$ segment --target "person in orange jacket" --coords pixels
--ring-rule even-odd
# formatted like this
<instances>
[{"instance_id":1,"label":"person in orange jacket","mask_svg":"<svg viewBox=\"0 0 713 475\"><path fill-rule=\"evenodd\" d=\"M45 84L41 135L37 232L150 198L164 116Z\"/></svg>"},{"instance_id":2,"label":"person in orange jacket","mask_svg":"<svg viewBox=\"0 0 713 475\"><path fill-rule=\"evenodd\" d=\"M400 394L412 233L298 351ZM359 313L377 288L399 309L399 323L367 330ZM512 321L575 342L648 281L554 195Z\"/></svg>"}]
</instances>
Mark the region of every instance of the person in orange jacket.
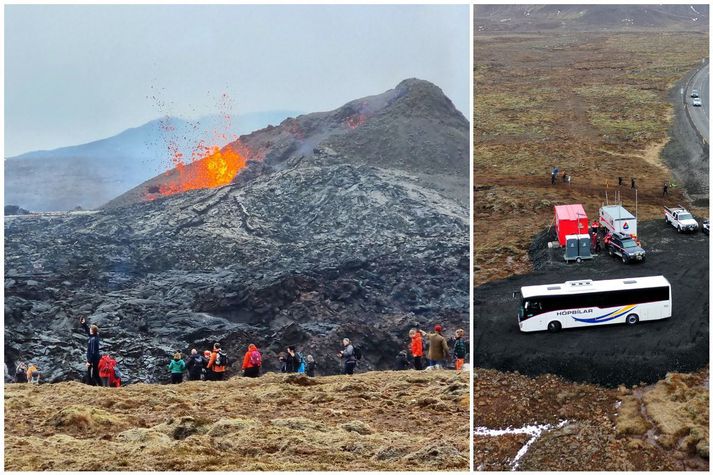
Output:
<instances>
[{"instance_id":1,"label":"person in orange jacket","mask_svg":"<svg viewBox=\"0 0 713 475\"><path fill-rule=\"evenodd\" d=\"M410 350L414 360L414 368L417 370L422 370L423 368L422 362L423 352L423 343L422 336L421 332L414 328L409 331L409 335L411 339Z\"/></svg>"},{"instance_id":2,"label":"person in orange jacket","mask_svg":"<svg viewBox=\"0 0 713 475\"><path fill-rule=\"evenodd\" d=\"M244 377L259 377L260 370L262 362L262 357L260 352L254 344L250 344L246 353L244 357L242 367Z\"/></svg>"},{"instance_id":3,"label":"person in orange jacket","mask_svg":"<svg viewBox=\"0 0 713 475\"><path fill-rule=\"evenodd\" d=\"M211 373L211 380L218 381L223 380L227 365L227 358L226 354L222 351L219 343L215 343L210 359L208 363L207 368Z\"/></svg>"}]
</instances>

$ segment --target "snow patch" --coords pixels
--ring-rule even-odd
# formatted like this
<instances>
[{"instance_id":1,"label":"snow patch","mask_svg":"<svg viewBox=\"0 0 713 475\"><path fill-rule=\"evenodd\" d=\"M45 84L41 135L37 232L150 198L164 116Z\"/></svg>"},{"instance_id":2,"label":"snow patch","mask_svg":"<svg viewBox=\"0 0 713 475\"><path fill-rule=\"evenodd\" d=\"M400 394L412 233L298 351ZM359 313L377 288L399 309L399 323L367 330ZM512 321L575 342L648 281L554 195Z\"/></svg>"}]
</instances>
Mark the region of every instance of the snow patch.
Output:
<instances>
[{"instance_id":1,"label":"snow patch","mask_svg":"<svg viewBox=\"0 0 713 475\"><path fill-rule=\"evenodd\" d=\"M564 420L555 425L550 424L528 425L518 428L509 427L505 429L492 429L485 427L476 427L474 433L477 436L487 436L496 437L506 435L521 435L525 434L531 436L528 440L520 449L511 463L511 471L517 470L520 461L527 452L532 444L545 432L561 428L569 422Z\"/></svg>"}]
</instances>

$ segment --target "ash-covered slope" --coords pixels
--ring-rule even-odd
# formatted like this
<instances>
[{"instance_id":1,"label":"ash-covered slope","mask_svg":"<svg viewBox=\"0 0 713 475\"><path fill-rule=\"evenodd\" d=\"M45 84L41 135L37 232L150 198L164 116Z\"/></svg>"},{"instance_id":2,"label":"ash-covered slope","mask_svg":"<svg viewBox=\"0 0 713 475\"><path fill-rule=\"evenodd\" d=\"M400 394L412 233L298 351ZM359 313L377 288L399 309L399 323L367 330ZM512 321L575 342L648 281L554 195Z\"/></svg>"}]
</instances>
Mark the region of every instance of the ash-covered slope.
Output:
<instances>
[{"instance_id":1,"label":"ash-covered slope","mask_svg":"<svg viewBox=\"0 0 713 475\"><path fill-rule=\"evenodd\" d=\"M476 32L569 30L592 31L651 29L692 30L707 31L709 22L709 6L704 4L654 5L580 5L476 5L474 12L474 20Z\"/></svg>"},{"instance_id":2,"label":"ash-covered slope","mask_svg":"<svg viewBox=\"0 0 713 475\"><path fill-rule=\"evenodd\" d=\"M257 175L244 183L185 193L154 201L86 213L8 217L5 221L5 358L10 368L19 357L36 361L50 381L81 377L86 341L78 326L79 316L86 316L101 328L104 350L116 355L131 381L155 381L167 376L166 364L173 351L207 347L220 339L236 362L250 341L263 348L266 368L276 368L275 354L289 344L298 344L315 357L322 372L335 373L340 339L347 335L364 346L367 367L390 368L411 324L443 323L448 333L468 323L468 208L398 168L384 169L354 162L329 147L319 147L308 156L278 161L281 170ZM462 165L467 170L467 154Z\"/></svg>"},{"instance_id":3,"label":"ash-covered slope","mask_svg":"<svg viewBox=\"0 0 713 475\"><path fill-rule=\"evenodd\" d=\"M408 78L384 93L355 100L333 111L307 114L285 120L277 127L269 127L241 137L225 147L234 149L248 160L247 166L239 172L234 181L238 183L245 183L259 176L281 171L290 160L311 157L320 147L334 150L334 160L341 160L354 165L364 164L382 168L402 170L421 178L423 184L449 195L467 206L469 191L469 123L439 88L430 82ZM155 191L176 177L174 171L153 178L108 203L105 207L110 208L143 201Z\"/></svg>"}]
</instances>

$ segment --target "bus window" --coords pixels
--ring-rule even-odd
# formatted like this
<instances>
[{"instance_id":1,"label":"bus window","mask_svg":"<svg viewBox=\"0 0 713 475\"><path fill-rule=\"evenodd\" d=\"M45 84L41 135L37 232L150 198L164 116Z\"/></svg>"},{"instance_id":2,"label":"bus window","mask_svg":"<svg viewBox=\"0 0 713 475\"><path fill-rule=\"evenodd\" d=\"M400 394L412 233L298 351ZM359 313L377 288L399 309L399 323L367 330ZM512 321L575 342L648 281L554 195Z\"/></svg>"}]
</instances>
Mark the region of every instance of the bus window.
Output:
<instances>
[{"instance_id":1,"label":"bus window","mask_svg":"<svg viewBox=\"0 0 713 475\"><path fill-rule=\"evenodd\" d=\"M540 301L536 300L525 300L523 309L524 311L524 318L528 318L538 314L542 312L542 305Z\"/></svg>"}]
</instances>

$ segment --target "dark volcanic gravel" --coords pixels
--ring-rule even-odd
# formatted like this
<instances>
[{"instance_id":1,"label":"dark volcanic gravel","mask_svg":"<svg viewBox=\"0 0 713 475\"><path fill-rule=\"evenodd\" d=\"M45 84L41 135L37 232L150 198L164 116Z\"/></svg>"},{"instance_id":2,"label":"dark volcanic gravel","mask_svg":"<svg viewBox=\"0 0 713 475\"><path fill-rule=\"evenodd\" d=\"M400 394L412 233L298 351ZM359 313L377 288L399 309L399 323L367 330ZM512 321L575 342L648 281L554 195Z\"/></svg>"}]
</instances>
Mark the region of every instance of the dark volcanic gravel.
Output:
<instances>
[{"instance_id":1,"label":"dark volcanic gravel","mask_svg":"<svg viewBox=\"0 0 713 475\"><path fill-rule=\"evenodd\" d=\"M562 258L563 249L550 250L545 246L548 239L546 230L535 239L530 254L536 272L480 286L475 289L474 304L475 365L480 367L519 372L530 375L554 373L575 381L591 382L607 386L657 381L670 371L692 371L708 364L709 266L708 237L702 234L681 235L662 221L639 223L639 232L648 257L644 264L626 265L604 253L583 264L565 264ZM517 324L518 299L512 297L512 292L524 286L584 279L598 280L649 275L663 275L671 282L673 297L673 317L667 320L642 323L633 327L618 325L566 330L554 335L547 332L521 333Z\"/></svg>"}]
</instances>

